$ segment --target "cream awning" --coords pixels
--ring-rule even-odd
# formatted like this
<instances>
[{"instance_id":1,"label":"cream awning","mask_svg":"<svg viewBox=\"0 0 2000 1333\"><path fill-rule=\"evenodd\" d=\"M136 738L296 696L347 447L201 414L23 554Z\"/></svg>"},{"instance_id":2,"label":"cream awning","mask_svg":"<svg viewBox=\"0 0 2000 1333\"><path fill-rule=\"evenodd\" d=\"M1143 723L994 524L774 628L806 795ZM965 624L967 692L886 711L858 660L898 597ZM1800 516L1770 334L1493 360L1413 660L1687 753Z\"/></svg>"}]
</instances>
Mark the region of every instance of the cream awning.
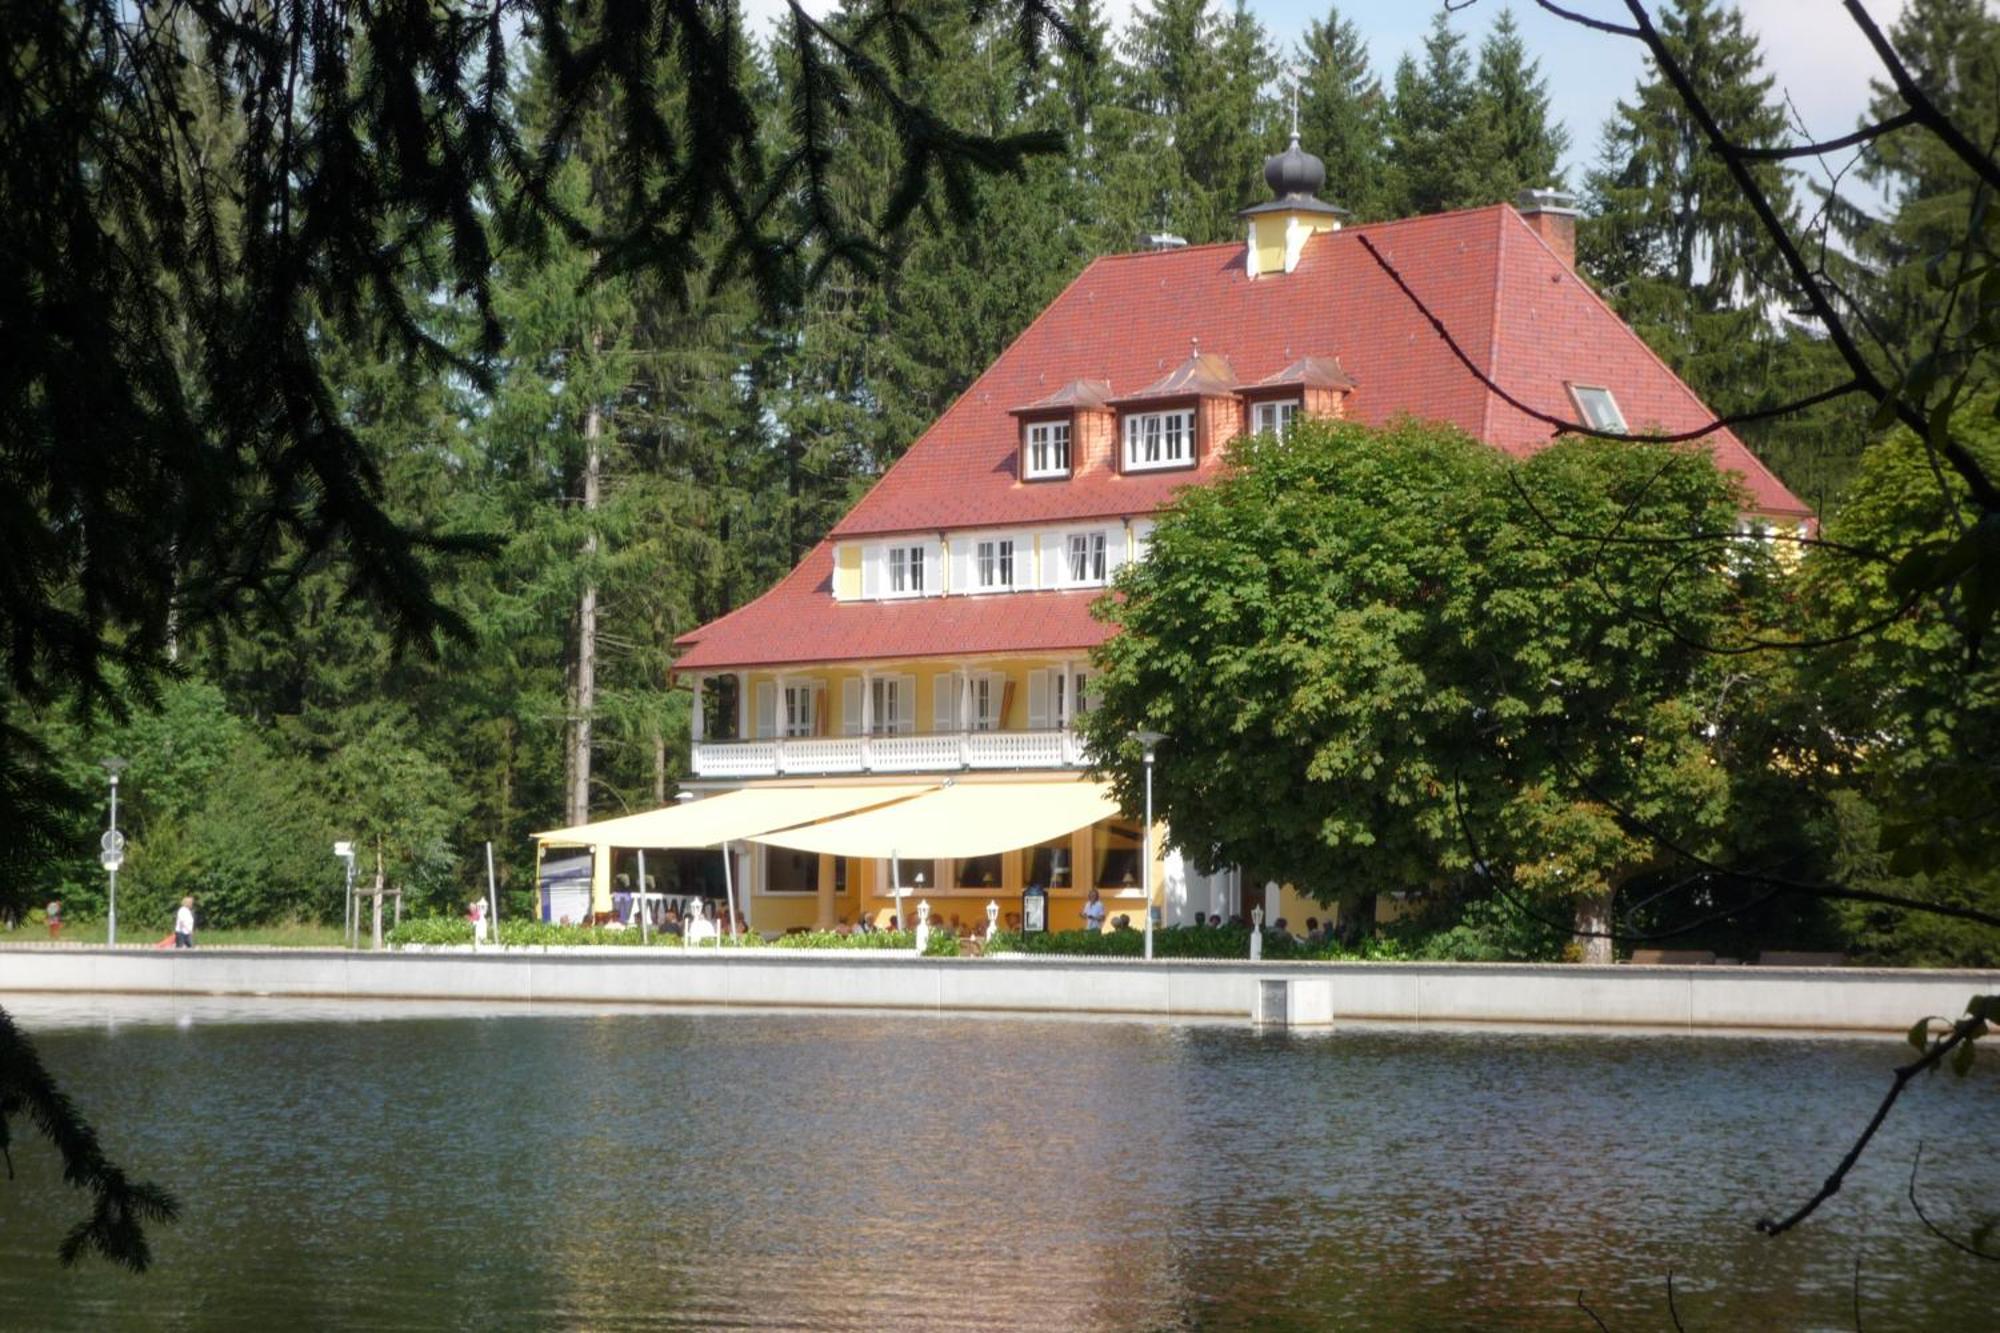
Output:
<instances>
[{"instance_id":1,"label":"cream awning","mask_svg":"<svg viewBox=\"0 0 2000 1333\"><path fill-rule=\"evenodd\" d=\"M890 803L902 802L936 789L936 784L746 788L623 817L533 835L542 844L659 849L712 847L764 833Z\"/></svg>"},{"instance_id":2,"label":"cream awning","mask_svg":"<svg viewBox=\"0 0 2000 1333\"><path fill-rule=\"evenodd\" d=\"M956 784L904 801L820 823L751 835L748 840L796 850L851 857L926 859L975 857L1037 845L1120 813L1107 784L1083 781L1050 783L1010 782Z\"/></svg>"}]
</instances>

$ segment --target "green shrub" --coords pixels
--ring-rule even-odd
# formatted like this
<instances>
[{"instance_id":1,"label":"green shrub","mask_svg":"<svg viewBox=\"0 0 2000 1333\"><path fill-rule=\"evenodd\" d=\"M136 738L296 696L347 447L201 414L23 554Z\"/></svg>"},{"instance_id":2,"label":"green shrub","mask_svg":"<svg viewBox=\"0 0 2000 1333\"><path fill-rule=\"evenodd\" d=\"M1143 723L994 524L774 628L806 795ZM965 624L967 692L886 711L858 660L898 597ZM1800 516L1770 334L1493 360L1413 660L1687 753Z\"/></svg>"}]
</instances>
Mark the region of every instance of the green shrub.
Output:
<instances>
[{"instance_id":1,"label":"green shrub","mask_svg":"<svg viewBox=\"0 0 2000 1333\"><path fill-rule=\"evenodd\" d=\"M684 947L682 937L653 931L647 940L636 927L620 930L523 920L502 921L497 940L503 946L578 946L582 945ZM393 946L464 946L473 943L473 925L462 917L411 918L387 933L386 942ZM723 935L719 947L761 947L765 941L754 932L747 932L736 942ZM712 940L697 947L708 948L718 947Z\"/></svg>"},{"instance_id":2,"label":"green shrub","mask_svg":"<svg viewBox=\"0 0 2000 1333\"><path fill-rule=\"evenodd\" d=\"M1086 957L1144 957L1144 938L1142 930L1099 932L1074 930L1027 935L1009 931L998 932L986 952L1009 952ZM1174 928L1154 931L1154 956L1158 959L1203 959L1248 960L1250 929L1234 925L1215 928ZM1399 941L1383 938L1369 939L1350 949L1335 943L1313 946L1267 930L1262 958L1267 961L1316 961L1392 960L1410 956Z\"/></svg>"}]
</instances>

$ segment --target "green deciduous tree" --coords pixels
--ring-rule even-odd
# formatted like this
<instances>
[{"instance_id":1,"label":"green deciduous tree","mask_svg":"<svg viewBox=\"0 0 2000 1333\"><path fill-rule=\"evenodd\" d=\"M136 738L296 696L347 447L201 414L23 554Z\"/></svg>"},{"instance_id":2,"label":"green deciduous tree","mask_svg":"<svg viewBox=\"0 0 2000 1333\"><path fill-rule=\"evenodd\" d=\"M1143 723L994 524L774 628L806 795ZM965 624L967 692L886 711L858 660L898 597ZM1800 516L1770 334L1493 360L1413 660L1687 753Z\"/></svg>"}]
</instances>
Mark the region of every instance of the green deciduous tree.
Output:
<instances>
[{"instance_id":1,"label":"green deciduous tree","mask_svg":"<svg viewBox=\"0 0 2000 1333\"><path fill-rule=\"evenodd\" d=\"M1546 911L1573 915L1605 956L1610 896L1665 855L1635 818L1693 847L1713 849L1726 824L1731 782L1719 761L1726 724L1712 657L1696 646L1731 620L1748 585L1710 562L1682 566L1679 548L1642 539L1732 529L1738 495L1703 451L1597 442L1565 442L1519 464L1448 428L1406 424L1385 430L1315 423L1280 443L1265 437L1238 446L1236 470L1216 485L1186 493L1159 523L1148 560L1122 580L1122 599L1101 604L1120 632L1100 652L1102 703L1085 724L1129 802L1141 781L1126 734L1141 726L1165 732L1155 803L1195 861L1290 880L1324 900L1480 876ZM1591 534L1613 527L1638 541L1611 554ZM1552 513L1578 536L1551 534Z\"/></svg>"}]
</instances>

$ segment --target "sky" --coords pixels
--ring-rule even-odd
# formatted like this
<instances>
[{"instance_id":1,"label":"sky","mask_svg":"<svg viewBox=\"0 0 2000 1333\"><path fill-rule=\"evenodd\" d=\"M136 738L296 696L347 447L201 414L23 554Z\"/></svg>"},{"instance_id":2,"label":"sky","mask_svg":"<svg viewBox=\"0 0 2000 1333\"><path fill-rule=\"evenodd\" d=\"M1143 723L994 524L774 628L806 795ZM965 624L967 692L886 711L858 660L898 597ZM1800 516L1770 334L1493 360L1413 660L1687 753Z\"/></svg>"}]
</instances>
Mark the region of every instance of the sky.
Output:
<instances>
[{"instance_id":1,"label":"sky","mask_svg":"<svg viewBox=\"0 0 2000 1333\"><path fill-rule=\"evenodd\" d=\"M1789 93L1811 137L1834 138L1855 129L1869 99L1869 81L1880 69L1865 40L1836 0L1738 0L1747 25L1763 43L1767 72L1776 76L1778 91ZM1629 96L1643 72L1642 47L1634 40L1588 30L1546 13L1529 0L1513 0L1512 7L1529 51L1539 59L1550 90L1552 111L1571 133L1565 166L1573 186L1595 158L1602 128L1620 98ZM1437 5L1406 0L1344 0L1337 7L1365 35L1377 73L1387 82L1403 52L1419 53ZM1293 47L1310 21L1326 16L1329 0L1250 0L1249 7L1281 46ZM1504 0L1477 0L1453 18L1474 47L1503 7ZM1566 7L1594 17L1626 22L1629 16L1620 0L1566 0ZM753 29L761 31L786 8L785 0L744 0ZM1902 0L1862 0L1866 9L1886 31L1902 8ZM1106 0L1107 13L1119 24L1136 6L1134 0ZM806 0L809 11L818 14L835 8L831 0ZM1329 194L1337 195L1338 183L1328 182Z\"/></svg>"}]
</instances>

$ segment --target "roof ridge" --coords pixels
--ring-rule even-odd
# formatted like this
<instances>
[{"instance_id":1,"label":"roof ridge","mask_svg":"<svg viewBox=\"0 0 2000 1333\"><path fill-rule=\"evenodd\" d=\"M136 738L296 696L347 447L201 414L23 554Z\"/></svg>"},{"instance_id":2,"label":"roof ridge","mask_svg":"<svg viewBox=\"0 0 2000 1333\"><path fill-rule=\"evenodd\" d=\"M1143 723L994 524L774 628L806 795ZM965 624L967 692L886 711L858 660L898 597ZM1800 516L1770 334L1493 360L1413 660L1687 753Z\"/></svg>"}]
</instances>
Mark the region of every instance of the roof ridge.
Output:
<instances>
[{"instance_id":1,"label":"roof ridge","mask_svg":"<svg viewBox=\"0 0 2000 1333\"><path fill-rule=\"evenodd\" d=\"M1498 384L1500 376L1500 334L1502 295L1506 265L1506 242L1507 232L1504 215L1508 207L1503 203L1496 210L1496 227L1492 281L1492 300L1489 309L1489 338L1484 372L1492 384ZM1481 441L1492 439L1497 395L1489 385L1482 385Z\"/></svg>"}]
</instances>

